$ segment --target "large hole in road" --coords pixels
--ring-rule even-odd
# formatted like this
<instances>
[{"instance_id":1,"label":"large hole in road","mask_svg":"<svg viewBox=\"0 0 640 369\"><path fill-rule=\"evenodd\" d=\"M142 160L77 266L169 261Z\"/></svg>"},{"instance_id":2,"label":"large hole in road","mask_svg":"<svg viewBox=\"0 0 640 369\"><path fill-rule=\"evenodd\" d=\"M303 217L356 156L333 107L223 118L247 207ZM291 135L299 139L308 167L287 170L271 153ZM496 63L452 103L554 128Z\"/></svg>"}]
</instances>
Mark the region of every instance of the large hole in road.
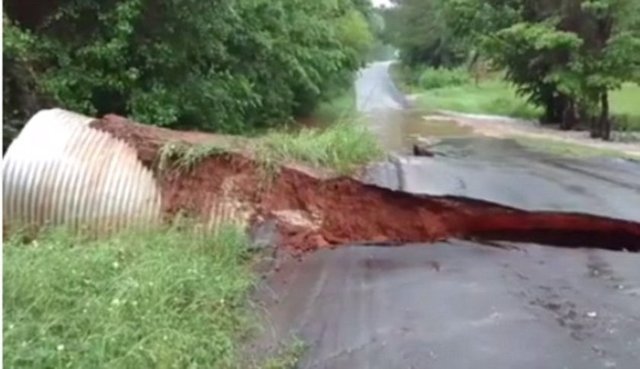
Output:
<instances>
[{"instance_id":1,"label":"large hole in road","mask_svg":"<svg viewBox=\"0 0 640 369\"><path fill-rule=\"evenodd\" d=\"M593 247L616 250L640 251L640 223L581 214L550 212L531 212L467 198L418 196L365 184L351 178L323 178L307 170L291 166L282 166L276 171L265 171L259 162L244 154L228 152L204 158L188 171L172 169L156 174L162 191L163 211L170 217L182 212L205 218L218 217L231 217L242 218L253 225L272 219L276 220L281 246L297 253L303 253L317 249L357 243L368 243L394 245L406 243L431 242L454 238L499 241L517 241L569 247ZM121 118L108 117L92 124L94 128L109 132L116 137L124 140L137 149L139 159L150 168L154 168L160 147L174 138L172 131L134 124ZM222 200L231 211L216 211ZM179 136L184 141L189 141L187 136Z\"/></svg>"}]
</instances>

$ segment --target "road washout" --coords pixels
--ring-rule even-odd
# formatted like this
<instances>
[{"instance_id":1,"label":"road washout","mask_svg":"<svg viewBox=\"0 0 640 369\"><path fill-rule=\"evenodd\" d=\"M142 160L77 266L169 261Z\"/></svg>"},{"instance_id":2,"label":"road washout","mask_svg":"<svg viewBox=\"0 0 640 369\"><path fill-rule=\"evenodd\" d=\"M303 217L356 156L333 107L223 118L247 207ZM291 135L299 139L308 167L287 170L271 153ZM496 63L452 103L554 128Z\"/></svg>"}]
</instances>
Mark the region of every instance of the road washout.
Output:
<instances>
[{"instance_id":1,"label":"road washout","mask_svg":"<svg viewBox=\"0 0 640 369\"><path fill-rule=\"evenodd\" d=\"M267 170L249 149L236 148L205 157L188 170L173 168L159 169L157 165L162 146L176 140L188 144L201 144L207 140L203 134L179 132L135 123L117 116L110 115L91 123L91 127L108 133L137 149L139 160L153 171L161 189L162 211L168 221L181 213L201 219L222 215L214 210L222 201L234 208L233 216L240 217L247 226L254 226L269 220L276 220L281 247L297 255L323 248L332 248L347 244L397 245L411 243L440 241L454 238L493 241L522 241L569 247L595 247L617 250L640 251L640 223L576 213L526 211L497 204L468 198L415 195L366 184L350 177L332 177L298 165L282 165L276 170Z\"/></svg>"}]
</instances>

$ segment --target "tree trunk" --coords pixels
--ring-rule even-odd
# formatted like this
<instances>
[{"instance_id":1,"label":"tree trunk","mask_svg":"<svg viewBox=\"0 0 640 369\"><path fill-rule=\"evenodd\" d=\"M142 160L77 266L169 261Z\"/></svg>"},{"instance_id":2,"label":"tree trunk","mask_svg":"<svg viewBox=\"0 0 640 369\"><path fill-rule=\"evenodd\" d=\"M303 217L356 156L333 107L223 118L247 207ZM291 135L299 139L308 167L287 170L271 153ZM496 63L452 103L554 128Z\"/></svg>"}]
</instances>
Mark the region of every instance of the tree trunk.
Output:
<instances>
[{"instance_id":1,"label":"tree trunk","mask_svg":"<svg viewBox=\"0 0 640 369\"><path fill-rule=\"evenodd\" d=\"M600 138L601 136L601 132L599 128L599 119L590 115L589 117L590 137L593 138Z\"/></svg>"},{"instance_id":2,"label":"tree trunk","mask_svg":"<svg viewBox=\"0 0 640 369\"><path fill-rule=\"evenodd\" d=\"M565 97L561 95L562 96L550 96L546 99L545 104L545 114L542 123L547 124L563 124L565 116L567 101Z\"/></svg>"},{"instance_id":3,"label":"tree trunk","mask_svg":"<svg viewBox=\"0 0 640 369\"><path fill-rule=\"evenodd\" d=\"M567 98L564 107L563 117L561 127L561 129L566 130L570 130L574 129L578 121L577 111L576 106L575 100L571 98Z\"/></svg>"},{"instance_id":4,"label":"tree trunk","mask_svg":"<svg viewBox=\"0 0 640 369\"><path fill-rule=\"evenodd\" d=\"M610 140L611 132L611 122L609 118L609 109L608 92L605 90L601 95L601 113L599 121L600 131L600 137L607 141Z\"/></svg>"}]
</instances>

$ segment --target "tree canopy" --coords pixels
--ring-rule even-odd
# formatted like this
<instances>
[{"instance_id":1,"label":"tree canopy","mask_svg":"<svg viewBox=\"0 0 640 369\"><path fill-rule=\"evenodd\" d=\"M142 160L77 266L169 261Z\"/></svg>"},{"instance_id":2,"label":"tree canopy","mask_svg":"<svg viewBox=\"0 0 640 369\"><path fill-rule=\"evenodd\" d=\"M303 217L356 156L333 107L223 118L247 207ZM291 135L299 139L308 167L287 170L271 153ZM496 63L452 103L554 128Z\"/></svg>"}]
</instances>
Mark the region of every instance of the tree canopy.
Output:
<instances>
[{"instance_id":1,"label":"tree canopy","mask_svg":"<svg viewBox=\"0 0 640 369\"><path fill-rule=\"evenodd\" d=\"M35 106L55 104L84 113L98 115L109 113L125 114L142 121L166 126L214 131L239 132L285 123L294 116L307 114L331 90L350 83L353 74L362 64L372 42L370 27L370 4L364 0L157 0L63 0L44 2L10 0L5 2L3 16L5 53L4 106L12 113L5 116L5 126L12 126Z\"/></svg>"},{"instance_id":2,"label":"tree canopy","mask_svg":"<svg viewBox=\"0 0 640 369\"><path fill-rule=\"evenodd\" d=\"M506 78L517 87L518 92L546 110L542 122L560 123L563 128L570 129L581 123L588 125L593 136L608 139L611 125L607 93L621 87L625 81L640 81L640 2L635 0L396 0L397 7L386 11L392 26L388 36L401 50L407 64L421 63L438 67L446 64L443 60L458 62L466 59L461 56L481 55L496 67L506 72Z\"/></svg>"}]
</instances>

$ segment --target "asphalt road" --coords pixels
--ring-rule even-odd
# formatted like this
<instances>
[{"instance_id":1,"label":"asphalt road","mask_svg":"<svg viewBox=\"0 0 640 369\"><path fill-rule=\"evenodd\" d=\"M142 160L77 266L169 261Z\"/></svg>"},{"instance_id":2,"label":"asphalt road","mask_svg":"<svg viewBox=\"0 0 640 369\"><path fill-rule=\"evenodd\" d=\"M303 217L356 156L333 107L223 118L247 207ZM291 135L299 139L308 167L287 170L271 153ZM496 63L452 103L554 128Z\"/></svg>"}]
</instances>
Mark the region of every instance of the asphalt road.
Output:
<instances>
[{"instance_id":1,"label":"asphalt road","mask_svg":"<svg viewBox=\"0 0 640 369\"><path fill-rule=\"evenodd\" d=\"M547 154L528 151L513 140L477 137L448 139L433 147L435 152L441 152L442 156L431 157L397 156L395 163L376 164L369 170L367 181L382 186L419 194L459 196L489 201L526 210L575 212L640 222L640 164L625 160L609 158L582 160L557 157Z\"/></svg>"},{"instance_id":2,"label":"asphalt road","mask_svg":"<svg viewBox=\"0 0 640 369\"><path fill-rule=\"evenodd\" d=\"M453 240L447 243L393 247L350 246L309 255L302 261L288 260L266 279L258 294L264 303L266 328L263 342L277 343L296 335L308 344L299 368L493 368L577 368L621 368L636 369L640 367L640 255L591 249L562 249L538 245L502 243L499 247ZM420 193L461 195L533 210L554 210L591 213L633 220L640 220L640 171L637 164L628 162L568 160L530 153L516 145L477 138L442 143L444 156L431 159L399 157L396 163L378 167L369 179L379 184ZM385 120L406 106L389 80L386 64L374 64L362 72L357 84L358 107L371 117L372 128L382 131L398 122Z\"/></svg>"}]
</instances>

